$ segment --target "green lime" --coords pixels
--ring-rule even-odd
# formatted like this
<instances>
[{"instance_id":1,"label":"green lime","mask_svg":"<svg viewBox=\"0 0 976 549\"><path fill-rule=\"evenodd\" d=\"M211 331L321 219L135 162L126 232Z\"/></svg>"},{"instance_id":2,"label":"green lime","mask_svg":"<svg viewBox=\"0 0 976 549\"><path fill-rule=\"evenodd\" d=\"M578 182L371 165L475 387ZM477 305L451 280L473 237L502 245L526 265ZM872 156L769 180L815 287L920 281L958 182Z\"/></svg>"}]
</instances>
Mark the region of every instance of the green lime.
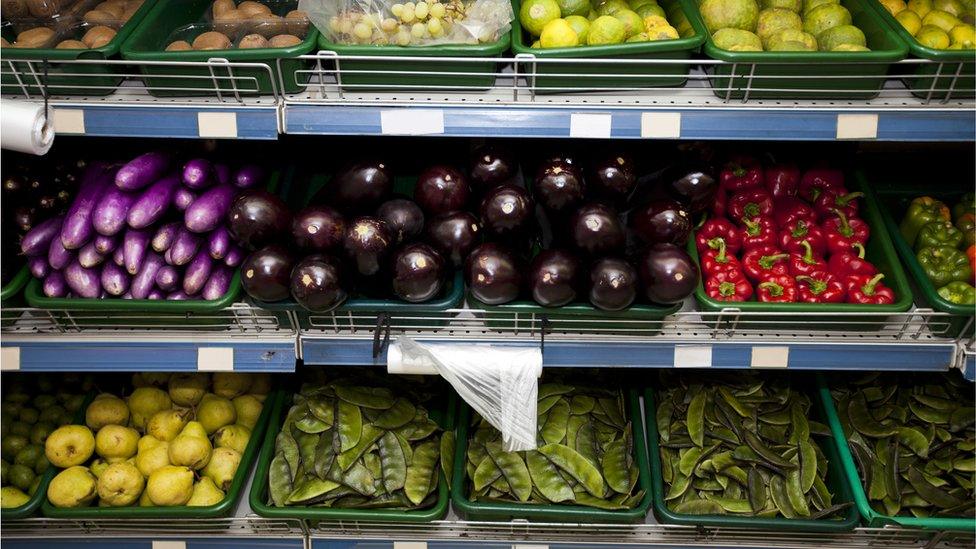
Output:
<instances>
[{"instance_id":1,"label":"green lime","mask_svg":"<svg viewBox=\"0 0 976 549\"><path fill-rule=\"evenodd\" d=\"M544 28L540 37L540 44L542 48L553 48L574 47L580 44L577 34L571 25L565 19L555 19L547 24Z\"/></svg>"},{"instance_id":2,"label":"green lime","mask_svg":"<svg viewBox=\"0 0 976 549\"><path fill-rule=\"evenodd\" d=\"M837 26L846 25L850 25L852 22L851 14L846 8L838 4L825 4L817 7L806 13L803 23L803 31L813 35L819 39L820 33Z\"/></svg>"},{"instance_id":3,"label":"green lime","mask_svg":"<svg viewBox=\"0 0 976 549\"><path fill-rule=\"evenodd\" d=\"M596 6L596 11L598 15L612 15L618 11L622 10L631 9L625 0L606 0Z\"/></svg>"},{"instance_id":4,"label":"green lime","mask_svg":"<svg viewBox=\"0 0 976 549\"><path fill-rule=\"evenodd\" d=\"M24 465L14 464L9 468L8 479L10 484L22 490L27 491L36 476L32 468Z\"/></svg>"},{"instance_id":5,"label":"green lime","mask_svg":"<svg viewBox=\"0 0 976 549\"><path fill-rule=\"evenodd\" d=\"M781 8L773 8L762 10L759 15L756 31L755 33L764 41L774 34L782 30L789 29L794 29L799 30L802 26L802 22L799 15L795 12Z\"/></svg>"},{"instance_id":6,"label":"green lime","mask_svg":"<svg viewBox=\"0 0 976 549\"><path fill-rule=\"evenodd\" d=\"M646 4L641 6L634 10L643 20L650 16L657 16L662 18L666 18L665 10L659 6L655 4Z\"/></svg>"},{"instance_id":7,"label":"green lime","mask_svg":"<svg viewBox=\"0 0 976 549\"><path fill-rule=\"evenodd\" d=\"M585 16L591 9L591 5L590 0L557 0L560 9L560 13L563 18L573 15Z\"/></svg>"},{"instance_id":8,"label":"green lime","mask_svg":"<svg viewBox=\"0 0 976 549\"><path fill-rule=\"evenodd\" d=\"M590 22L587 18L576 15L565 17L566 22L571 26L576 33L578 38L579 44L585 44L587 39L588 31L589 33Z\"/></svg>"},{"instance_id":9,"label":"green lime","mask_svg":"<svg viewBox=\"0 0 976 549\"><path fill-rule=\"evenodd\" d=\"M785 42L800 42L804 47L800 49L814 51L818 49L818 43L815 37L800 30L794 29L786 29L773 34L764 44L768 50L787 51L778 45Z\"/></svg>"},{"instance_id":10,"label":"green lime","mask_svg":"<svg viewBox=\"0 0 976 549\"><path fill-rule=\"evenodd\" d=\"M533 36L539 36L547 23L560 17L560 9L556 0L527 0L521 6L519 16L521 25Z\"/></svg>"},{"instance_id":11,"label":"green lime","mask_svg":"<svg viewBox=\"0 0 976 549\"><path fill-rule=\"evenodd\" d=\"M678 31L673 27L669 25L664 25L662 26L658 26L648 29L647 33L649 41L653 41L670 40L679 38Z\"/></svg>"},{"instance_id":12,"label":"green lime","mask_svg":"<svg viewBox=\"0 0 976 549\"><path fill-rule=\"evenodd\" d=\"M699 6L700 11L709 32L714 33L720 29L726 28L739 29L753 32L756 27L759 12L759 8L756 0L703 0Z\"/></svg>"},{"instance_id":13,"label":"green lime","mask_svg":"<svg viewBox=\"0 0 976 549\"><path fill-rule=\"evenodd\" d=\"M29 444L28 436L17 434L10 434L1 441L0 442L0 452L3 458L11 462L19 452Z\"/></svg>"},{"instance_id":14,"label":"green lime","mask_svg":"<svg viewBox=\"0 0 976 549\"><path fill-rule=\"evenodd\" d=\"M592 22L588 33L587 42L588 45L601 45L618 44L623 43L626 37L626 30L623 24L617 18L610 16L601 16Z\"/></svg>"},{"instance_id":15,"label":"green lime","mask_svg":"<svg viewBox=\"0 0 976 549\"><path fill-rule=\"evenodd\" d=\"M19 451L14 458L14 464L27 465L25 466L33 467L37 460L44 454L44 450L39 445L28 445Z\"/></svg>"},{"instance_id":16,"label":"green lime","mask_svg":"<svg viewBox=\"0 0 976 549\"><path fill-rule=\"evenodd\" d=\"M824 51L835 51L839 45L852 45L862 47L866 47L866 41L864 33L858 28L852 25L841 25L827 30L820 34L818 38L819 48Z\"/></svg>"},{"instance_id":17,"label":"green lime","mask_svg":"<svg viewBox=\"0 0 976 549\"><path fill-rule=\"evenodd\" d=\"M613 14L613 17L617 18L625 27L625 34L627 38L643 32L645 28L643 19L636 13L630 10L621 10Z\"/></svg>"},{"instance_id":18,"label":"green lime","mask_svg":"<svg viewBox=\"0 0 976 549\"><path fill-rule=\"evenodd\" d=\"M836 52L861 52L870 51L870 49L865 46L854 44L841 44L829 51Z\"/></svg>"},{"instance_id":19,"label":"green lime","mask_svg":"<svg viewBox=\"0 0 976 549\"><path fill-rule=\"evenodd\" d=\"M780 8L787 9L798 13L802 11L803 4L802 0L760 0L760 9Z\"/></svg>"},{"instance_id":20,"label":"green lime","mask_svg":"<svg viewBox=\"0 0 976 549\"><path fill-rule=\"evenodd\" d=\"M719 30L712 35L712 39L716 47L731 51L762 51L762 43L760 38L752 32L740 29L730 28L724 28Z\"/></svg>"}]
</instances>

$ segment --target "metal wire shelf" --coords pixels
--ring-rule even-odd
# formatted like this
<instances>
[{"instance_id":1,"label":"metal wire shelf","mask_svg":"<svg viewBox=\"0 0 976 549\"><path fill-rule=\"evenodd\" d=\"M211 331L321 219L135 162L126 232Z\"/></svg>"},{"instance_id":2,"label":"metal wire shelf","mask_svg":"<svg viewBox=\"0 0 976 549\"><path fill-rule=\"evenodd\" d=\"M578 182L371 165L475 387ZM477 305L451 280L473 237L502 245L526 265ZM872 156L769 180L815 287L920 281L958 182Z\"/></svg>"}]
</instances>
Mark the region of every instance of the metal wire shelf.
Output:
<instances>
[{"instance_id":1,"label":"metal wire shelf","mask_svg":"<svg viewBox=\"0 0 976 549\"><path fill-rule=\"evenodd\" d=\"M123 519L63 519L33 518L20 520L4 521L2 527L4 539L41 537L46 539L88 537L96 538L147 537L191 537L238 536L279 538L286 537L304 537L307 532L306 525L299 519L271 519L254 516L206 519L143 520Z\"/></svg>"}]
</instances>

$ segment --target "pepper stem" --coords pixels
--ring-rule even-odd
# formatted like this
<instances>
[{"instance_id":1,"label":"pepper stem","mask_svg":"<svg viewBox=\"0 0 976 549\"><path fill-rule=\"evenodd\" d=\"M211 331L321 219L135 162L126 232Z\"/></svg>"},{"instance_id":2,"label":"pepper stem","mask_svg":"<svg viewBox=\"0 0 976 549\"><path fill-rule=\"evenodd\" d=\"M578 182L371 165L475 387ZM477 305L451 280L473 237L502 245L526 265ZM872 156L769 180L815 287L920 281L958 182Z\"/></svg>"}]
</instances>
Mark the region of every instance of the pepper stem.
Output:
<instances>
[{"instance_id":1,"label":"pepper stem","mask_svg":"<svg viewBox=\"0 0 976 549\"><path fill-rule=\"evenodd\" d=\"M760 234L761 230L760 224L758 220L750 220L747 216L743 216L741 220L746 226L746 231L749 236L757 236Z\"/></svg>"},{"instance_id":2,"label":"pepper stem","mask_svg":"<svg viewBox=\"0 0 976 549\"><path fill-rule=\"evenodd\" d=\"M853 192L843 195L837 196L834 201L835 205L841 207L845 207L852 201L856 199L864 197L864 192Z\"/></svg>"},{"instance_id":3,"label":"pepper stem","mask_svg":"<svg viewBox=\"0 0 976 549\"><path fill-rule=\"evenodd\" d=\"M744 216L750 217L754 217L759 215L760 211L760 207L758 203L752 202L748 202L743 208Z\"/></svg>"},{"instance_id":4,"label":"pepper stem","mask_svg":"<svg viewBox=\"0 0 976 549\"><path fill-rule=\"evenodd\" d=\"M848 221L847 217L842 211L837 208L831 208L831 211L837 215L840 220L841 224L837 231L849 239L853 234L853 230L850 225Z\"/></svg>"},{"instance_id":5,"label":"pepper stem","mask_svg":"<svg viewBox=\"0 0 976 549\"><path fill-rule=\"evenodd\" d=\"M724 237L715 237L710 239L706 243L709 248L717 251L724 242Z\"/></svg>"},{"instance_id":6,"label":"pepper stem","mask_svg":"<svg viewBox=\"0 0 976 549\"><path fill-rule=\"evenodd\" d=\"M807 238L799 242L804 249L804 253L802 257L803 262L807 264L812 265L816 264L817 262L813 256L813 250Z\"/></svg>"},{"instance_id":7,"label":"pepper stem","mask_svg":"<svg viewBox=\"0 0 976 549\"><path fill-rule=\"evenodd\" d=\"M774 282L770 281L759 283L758 288L763 289L768 289L771 296L776 297L783 295L784 287Z\"/></svg>"},{"instance_id":8,"label":"pepper stem","mask_svg":"<svg viewBox=\"0 0 976 549\"><path fill-rule=\"evenodd\" d=\"M827 289L827 283L823 280L816 279L812 277L804 275L796 277L797 282L807 282L809 289L814 295L819 295Z\"/></svg>"},{"instance_id":9,"label":"pepper stem","mask_svg":"<svg viewBox=\"0 0 976 549\"><path fill-rule=\"evenodd\" d=\"M884 277L884 273L879 273L876 275L865 284L861 288L863 293L868 296L874 295L876 286Z\"/></svg>"},{"instance_id":10,"label":"pepper stem","mask_svg":"<svg viewBox=\"0 0 976 549\"><path fill-rule=\"evenodd\" d=\"M717 249L719 253L715 255L715 260L721 263L727 263L728 261L726 254L727 248L724 238L718 237L709 241L709 247L713 249ZM712 244L717 241L716 245Z\"/></svg>"},{"instance_id":11,"label":"pepper stem","mask_svg":"<svg viewBox=\"0 0 976 549\"><path fill-rule=\"evenodd\" d=\"M781 260L789 257L788 254L782 253L784 254L778 254L766 256L761 256L758 262L761 268L765 270L771 269L774 263Z\"/></svg>"},{"instance_id":12,"label":"pepper stem","mask_svg":"<svg viewBox=\"0 0 976 549\"><path fill-rule=\"evenodd\" d=\"M864 260L865 250L864 246L860 243L854 242L851 247L857 250L857 257Z\"/></svg>"},{"instance_id":13,"label":"pepper stem","mask_svg":"<svg viewBox=\"0 0 976 549\"><path fill-rule=\"evenodd\" d=\"M719 284L719 294L724 297L735 296L735 284L731 282L725 281Z\"/></svg>"},{"instance_id":14,"label":"pepper stem","mask_svg":"<svg viewBox=\"0 0 976 549\"><path fill-rule=\"evenodd\" d=\"M791 231L791 236L795 238L806 236L809 232L809 228L805 220L798 220Z\"/></svg>"}]
</instances>

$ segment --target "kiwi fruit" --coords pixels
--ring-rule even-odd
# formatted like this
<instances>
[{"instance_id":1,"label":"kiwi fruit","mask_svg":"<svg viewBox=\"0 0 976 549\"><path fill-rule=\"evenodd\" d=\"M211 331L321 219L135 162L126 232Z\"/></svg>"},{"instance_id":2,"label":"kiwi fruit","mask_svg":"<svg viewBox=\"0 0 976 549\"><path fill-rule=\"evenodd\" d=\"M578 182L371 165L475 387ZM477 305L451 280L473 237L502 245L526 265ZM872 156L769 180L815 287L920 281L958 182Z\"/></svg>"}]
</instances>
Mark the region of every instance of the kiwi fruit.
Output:
<instances>
[{"instance_id":1,"label":"kiwi fruit","mask_svg":"<svg viewBox=\"0 0 976 549\"><path fill-rule=\"evenodd\" d=\"M80 40L89 47L93 49L102 47L109 43L116 35L116 31L109 27L100 25L90 28Z\"/></svg>"},{"instance_id":2,"label":"kiwi fruit","mask_svg":"<svg viewBox=\"0 0 976 549\"><path fill-rule=\"evenodd\" d=\"M225 34L214 31L208 31L196 37L192 43L193 50L219 50L231 48L232 44L230 40Z\"/></svg>"},{"instance_id":3,"label":"kiwi fruit","mask_svg":"<svg viewBox=\"0 0 976 549\"><path fill-rule=\"evenodd\" d=\"M177 40L168 45L165 49L165 51L188 51L193 49L190 43L184 40Z\"/></svg>"}]
</instances>

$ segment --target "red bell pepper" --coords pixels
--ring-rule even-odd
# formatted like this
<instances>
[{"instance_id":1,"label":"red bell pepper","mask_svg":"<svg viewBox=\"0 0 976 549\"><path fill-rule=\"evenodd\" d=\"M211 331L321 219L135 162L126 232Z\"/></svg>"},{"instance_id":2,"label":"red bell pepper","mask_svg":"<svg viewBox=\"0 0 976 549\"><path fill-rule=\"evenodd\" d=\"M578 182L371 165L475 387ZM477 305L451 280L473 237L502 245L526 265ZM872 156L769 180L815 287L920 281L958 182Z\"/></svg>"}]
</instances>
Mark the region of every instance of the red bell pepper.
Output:
<instances>
[{"instance_id":1,"label":"red bell pepper","mask_svg":"<svg viewBox=\"0 0 976 549\"><path fill-rule=\"evenodd\" d=\"M801 219L807 221L812 224L817 222L817 216L815 210L807 203L795 197L788 197L774 200L773 207L774 211L773 216L778 226L782 227Z\"/></svg>"},{"instance_id":2,"label":"red bell pepper","mask_svg":"<svg viewBox=\"0 0 976 549\"><path fill-rule=\"evenodd\" d=\"M756 282L760 281L768 275L779 275L788 274L788 262L789 254L785 253L774 247L752 248L744 254L741 262L743 270L747 277Z\"/></svg>"},{"instance_id":3,"label":"red bell pepper","mask_svg":"<svg viewBox=\"0 0 976 549\"><path fill-rule=\"evenodd\" d=\"M765 186L775 200L781 198L792 197L796 195L801 174L799 169L796 165L790 164L778 164L769 167L764 171Z\"/></svg>"},{"instance_id":4,"label":"red bell pepper","mask_svg":"<svg viewBox=\"0 0 976 549\"><path fill-rule=\"evenodd\" d=\"M976 245L970 245L966 250L966 254L969 260L973 276L970 281L971 283L976 282Z\"/></svg>"},{"instance_id":5,"label":"red bell pepper","mask_svg":"<svg viewBox=\"0 0 976 549\"><path fill-rule=\"evenodd\" d=\"M757 292L758 300L762 302L795 302L797 294L796 284L793 278L788 275L768 275L757 287Z\"/></svg>"},{"instance_id":6,"label":"red bell pepper","mask_svg":"<svg viewBox=\"0 0 976 549\"><path fill-rule=\"evenodd\" d=\"M825 271L817 271L807 275L796 276L796 280L798 287L798 301L809 303L840 303L845 301L846 293L843 282L837 276Z\"/></svg>"},{"instance_id":7,"label":"red bell pepper","mask_svg":"<svg viewBox=\"0 0 976 549\"><path fill-rule=\"evenodd\" d=\"M828 263L828 271L837 276L843 278L850 275L859 275L872 276L877 273L877 269L868 261L864 259L864 255L865 251L863 245L855 243L850 246L849 249L837 252L833 252Z\"/></svg>"},{"instance_id":8,"label":"red bell pepper","mask_svg":"<svg viewBox=\"0 0 976 549\"><path fill-rule=\"evenodd\" d=\"M759 247L771 247L776 245L776 231L774 223L771 219L763 217L750 218L742 218L741 221L745 226L741 231L742 250L748 250Z\"/></svg>"},{"instance_id":9,"label":"red bell pepper","mask_svg":"<svg viewBox=\"0 0 976 549\"><path fill-rule=\"evenodd\" d=\"M848 301L852 303L867 304L888 304L893 303L895 296L893 290L881 283L881 281L884 277L884 273L879 273L873 276L863 275L850 275L846 280L846 287L848 295Z\"/></svg>"},{"instance_id":10,"label":"red bell pepper","mask_svg":"<svg viewBox=\"0 0 976 549\"><path fill-rule=\"evenodd\" d=\"M808 241L804 240L800 242L803 252L795 252L790 254L789 269L791 275L795 276L804 275L808 275L814 272L828 269L826 261L820 256L815 254Z\"/></svg>"},{"instance_id":11,"label":"red bell pepper","mask_svg":"<svg viewBox=\"0 0 976 549\"><path fill-rule=\"evenodd\" d=\"M716 239L722 239L725 243L727 252L733 254L737 253L741 247L741 236L738 228L729 221L725 219L710 219L703 224L696 234L696 245L700 254L704 254L707 249L718 249L718 243Z\"/></svg>"},{"instance_id":12,"label":"red bell pepper","mask_svg":"<svg viewBox=\"0 0 976 549\"><path fill-rule=\"evenodd\" d=\"M732 195L728 204L728 215L733 219L740 219L744 217L752 218L758 216L762 216L767 217L772 215L773 211L773 204L772 197L765 189L757 188L755 189L749 189Z\"/></svg>"},{"instance_id":13,"label":"red bell pepper","mask_svg":"<svg viewBox=\"0 0 976 549\"><path fill-rule=\"evenodd\" d=\"M800 181L798 189L798 196L814 203L820 194L831 189L835 189L844 188L844 175L841 170L826 168L817 168L808 170L804 173Z\"/></svg>"},{"instance_id":14,"label":"red bell pepper","mask_svg":"<svg viewBox=\"0 0 976 549\"><path fill-rule=\"evenodd\" d=\"M849 218L854 218L858 216L859 206L857 199L864 197L864 193L860 192L849 193L844 189L833 189L820 194L816 200L814 206L818 216L821 220L828 219L835 215L833 211L835 208L841 211Z\"/></svg>"},{"instance_id":15,"label":"red bell pepper","mask_svg":"<svg viewBox=\"0 0 976 549\"><path fill-rule=\"evenodd\" d=\"M730 193L735 193L744 190L763 187L763 173L761 165L755 159L748 157L737 157L725 165L720 173L720 187Z\"/></svg>"},{"instance_id":16,"label":"red bell pepper","mask_svg":"<svg viewBox=\"0 0 976 549\"><path fill-rule=\"evenodd\" d=\"M865 245L870 235L870 229L867 223L862 220L854 218L850 219L840 210L834 208L835 217L824 222L824 229L823 233L826 240L826 248L831 254L849 250L854 243Z\"/></svg>"},{"instance_id":17,"label":"red bell pepper","mask_svg":"<svg viewBox=\"0 0 976 549\"><path fill-rule=\"evenodd\" d=\"M726 246L724 242L719 240L717 249L710 249L705 252L701 260L702 269L706 275L711 276L721 272L734 271L741 270L741 265L738 259L733 255L728 254Z\"/></svg>"},{"instance_id":18,"label":"red bell pepper","mask_svg":"<svg viewBox=\"0 0 976 549\"><path fill-rule=\"evenodd\" d=\"M713 203L711 210L712 217L719 218L726 217L727 207L727 193L722 189L720 188L716 190Z\"/></svg>"},{"instance_id":19,"label":"red bell pepper","mask_svg":"<svg viewBox=\"0 0 976 549\"><path fill-rule=\"evenodd\" d=\"M819 227L804 220L799 220L791 224L784 226L779 233L779 243L780 247L788 252L793 252L802 253L805 249L800 242L806 241L813 250L816 255L822 255L826 249L825 239L823 231Z\"/></svg>"},{"instance_id":20,"label":"red bell pepper","mask_svg":"<svg viewBox=\"0 0 976 549\"><path fill-rule=\"evenodd\" d=\"M729 271L718 273L711 277L707 278L705 285L705 289L708 296L719 301L748 301L754 292L752 286L741 271Z\"/></svg>"}]
</instances>

